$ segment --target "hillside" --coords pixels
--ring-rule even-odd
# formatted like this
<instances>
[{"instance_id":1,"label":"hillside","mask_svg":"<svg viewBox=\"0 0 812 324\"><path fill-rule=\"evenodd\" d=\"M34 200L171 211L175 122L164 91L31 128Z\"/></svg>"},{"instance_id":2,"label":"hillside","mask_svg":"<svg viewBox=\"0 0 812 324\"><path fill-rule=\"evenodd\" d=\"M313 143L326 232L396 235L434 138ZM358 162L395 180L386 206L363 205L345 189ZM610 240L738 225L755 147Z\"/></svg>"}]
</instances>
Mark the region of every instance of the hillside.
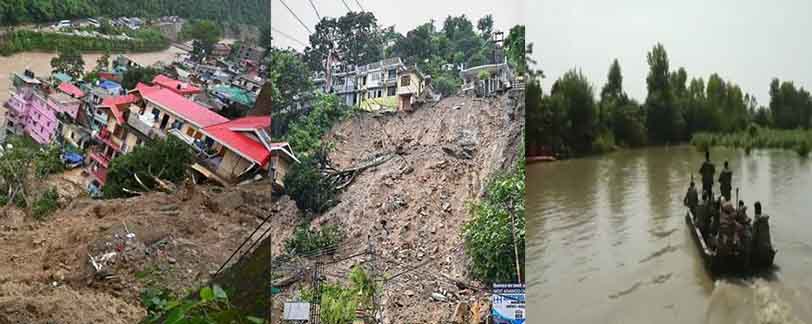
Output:
<instances>
[{"instance_id":1,"label":"hillside","mask_svg":"<svg viewBox=\"0 0 812 324\"><path fill-rule=\"evenodd\" d=\"M379 116L367 114L358 115L337 125L324 139L336 145L329 157L336 169L344 169L382 157L387 162L361 172L340 195L338 205L311 222L311 228L333 223L345 229L347 238L339 246L334 256L322 258L324 279L330 282L343 281L353 263L373 266L378 275L384 274L388 277L412 268L416 268L386 283L379 301L384 310L384 323L427 323L449 318L456 312L472 307L474 312L487 312L487 302L482 302L484 294L464 287L481 285L468 279L461 235L462 226L470 217L467 204L481 197L484 186L492 176L515 165L521 143L524 121L523 99L504 96L499 98L448 97L433 106L425 106L414 112ZM313 264L311 260L298 260L295 267L281 267L289 272L280 277L287 278ZM299 283L291 285L278 300L295 296L298 289L309 286L305 275ZM375 255L340 260L366 250L371 243ZM281 243L276 245L277 253L281 251Z\"/></svg>"}]
</instances>

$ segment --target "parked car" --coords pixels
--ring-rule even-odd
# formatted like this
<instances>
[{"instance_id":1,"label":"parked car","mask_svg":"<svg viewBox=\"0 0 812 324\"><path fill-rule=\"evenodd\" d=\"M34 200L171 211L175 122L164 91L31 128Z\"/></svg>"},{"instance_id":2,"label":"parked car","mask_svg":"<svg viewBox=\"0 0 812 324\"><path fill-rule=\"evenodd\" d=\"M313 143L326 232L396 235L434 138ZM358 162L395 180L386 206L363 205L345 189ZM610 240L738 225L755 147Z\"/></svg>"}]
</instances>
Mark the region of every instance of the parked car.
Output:
<instances>
[{"instance_id":1,"label":"parked car","mask_svg":"<svg viewBox=\"0 0 812 324\"><path fill-rule=\"evenodd\" d=\"M72 26L70 20L62 20L52 26L52 28L58 30L63 28L67 28Z\"/></svg>"},{"instance_id":2,"label":"parked car","mask_svg":"<svg viewBox=\"0 0 812 324\"><path fill-rule=\"evenodd\" d=\"M88 25L92 26L96 28L100 27L101 25L97 19L92 18L88 18L87 21L88 21Z\"/></svg>"}]
</instances>

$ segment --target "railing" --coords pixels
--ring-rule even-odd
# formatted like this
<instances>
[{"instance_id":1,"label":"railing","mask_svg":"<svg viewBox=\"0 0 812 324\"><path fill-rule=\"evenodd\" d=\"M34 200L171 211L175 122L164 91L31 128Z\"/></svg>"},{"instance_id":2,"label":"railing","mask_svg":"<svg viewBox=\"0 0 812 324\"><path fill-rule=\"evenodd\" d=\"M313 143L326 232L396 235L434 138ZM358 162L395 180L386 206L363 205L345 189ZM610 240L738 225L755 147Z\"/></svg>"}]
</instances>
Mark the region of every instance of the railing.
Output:
<instances>
[{"instance_id":1,"label":"railing","mask_svg":"<svg viewBox=\"0 0 812 324\"><path fill-rule=\"evenodd\" d=\"M92 151L89 155L90 158L100 163L103 167L107 168L109 165L111 159L103 154L97 151Z\"/></svg>"}]
</instances>

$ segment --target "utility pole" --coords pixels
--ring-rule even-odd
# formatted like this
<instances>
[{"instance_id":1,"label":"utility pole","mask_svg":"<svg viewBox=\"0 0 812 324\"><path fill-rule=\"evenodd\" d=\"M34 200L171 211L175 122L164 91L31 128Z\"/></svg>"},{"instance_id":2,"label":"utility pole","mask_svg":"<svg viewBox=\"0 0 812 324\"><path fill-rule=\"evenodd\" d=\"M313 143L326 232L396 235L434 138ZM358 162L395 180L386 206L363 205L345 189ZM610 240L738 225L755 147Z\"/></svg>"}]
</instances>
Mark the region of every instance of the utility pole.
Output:
<instances>
[{"instance_id":1,"label":"utility pole","mask_svg":"<svg viewBox=\"0 0 812 324\"><path fill-rule=\"evenodd\" d=\"M320 280L321 274L320 275L322 264L321 266L321 261L316 261L313 267L313 271L311 287L314 295L313 299L310 305L310 324L320 324L320 312L321 290Z\"/></svg>"},{"instance_id":2,"label":"utility pole","mask_svg":"<svg viewBox=\"0 0 812 324\"><path fill-rule=\"evenodd\" d=\"M522 283L522 276L520 264L519 259L519 255L517 243L516 233L515 214L513 211L512 205L507 209L511 216L511 221L512 235L514 250L514 254L518 283Z\"/></svg>"}]
</instances>

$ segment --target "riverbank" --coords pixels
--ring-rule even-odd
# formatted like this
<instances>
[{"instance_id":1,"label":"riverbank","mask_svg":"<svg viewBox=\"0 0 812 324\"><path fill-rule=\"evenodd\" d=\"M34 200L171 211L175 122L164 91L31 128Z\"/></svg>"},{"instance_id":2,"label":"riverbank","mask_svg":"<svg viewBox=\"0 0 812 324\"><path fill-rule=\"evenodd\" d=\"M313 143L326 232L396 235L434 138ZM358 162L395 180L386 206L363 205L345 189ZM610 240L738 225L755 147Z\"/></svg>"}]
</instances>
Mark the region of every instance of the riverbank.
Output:
<instances>
[{"instance_id":1,"label":"riverbank","mask_svg":"<svg viewBox=\"0 0 812 324\"><path fill-rule=\"evenodd\" d=\"M697 133L692 137L691 144L703 151L711 147L718 146L738 148L744 148L747 153L753 149L762 148L781 149L792 150L804 157L808 156L812 147L812 130L781 130L755 127L751 127L746 131L741 131L727 134L713 133Z\"/></svg>"},{"instance_id":2,"label":"riverbank","mask_svg":"<svg viewBox=\"0 0 812 324\"><path fill-rule=\"evenodd\" d=\"M18 30L4 36L0 49L0 55L7 56L20 52L37 51L55 51L64 47L71 47L83 52L129 52L133 53L162 51L170 47L170 42L157 31L146 29L137 32L131 37L100 35L94 36L90 35L86 36L73 34L24 30Z\"/></svg>"}]
</instances>

